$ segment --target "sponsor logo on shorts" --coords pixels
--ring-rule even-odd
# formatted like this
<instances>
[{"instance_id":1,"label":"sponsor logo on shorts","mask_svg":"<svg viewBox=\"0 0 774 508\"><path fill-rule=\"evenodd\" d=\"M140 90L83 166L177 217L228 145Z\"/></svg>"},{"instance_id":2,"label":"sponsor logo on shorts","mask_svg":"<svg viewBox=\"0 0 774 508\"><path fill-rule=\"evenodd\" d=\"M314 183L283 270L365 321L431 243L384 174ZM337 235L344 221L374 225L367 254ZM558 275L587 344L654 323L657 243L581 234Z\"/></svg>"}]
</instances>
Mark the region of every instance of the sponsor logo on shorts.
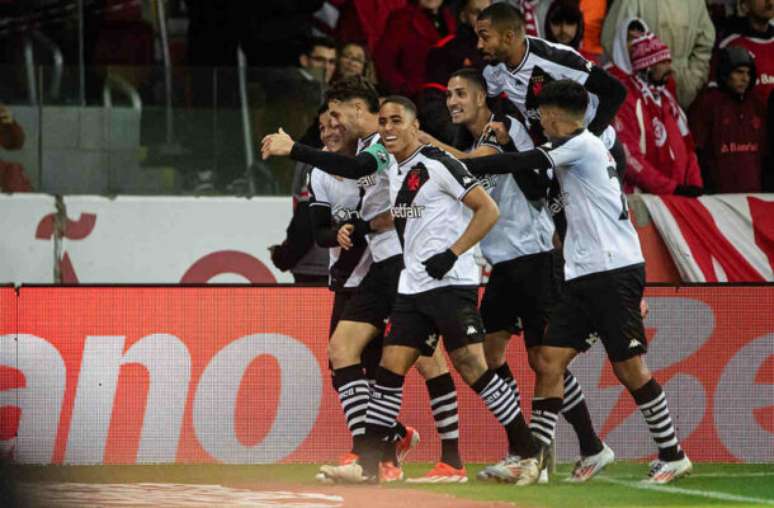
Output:
<instances>
[{"instance_id":1,"label":"sponsor logo on shorts","mask_svg":"<svg viewBox=\"0 0 774 508\"><path fill-rule=\"evenodd\" d=\"M597 342L598 342L600 338L598 333L597 332L593 332L589 334L590 335L586 338L586 342L590 347L592 346Z\"/></svg>"},{"instance_id":2,"label":"sponsor logo on shorts","mask_svg":"<svg viewBox=\"0 0 774 508\"><path fill-rule=\"evenodd\" d=\"M469 336L478 334L478 331L475 326L471 325L468 325L466 332L467 335Z\"/></svg>"},{"instance_id":3,"label":"sponsor logo on shorts","mask_svg":"<svg viewBox=\"0 0 774 508\"><path fill-rule=\"evenodd\" d=\"M641 343L635 339L632 339L629 344L629 349L632 349L637 348L641 346Z\"/></svg>"},{"instance_id":4,"label":"sponsor logo on shorts","mask_svg":"<svg viewBox=\"0 0 774 508\"><path fill-rule=\"evenodd\" d=\"M425 342L426 345L431 348L435 348L438 340L438 335L434 333L435 334L432 334L428 335L427 339Z\"/></svg>"}]
</instances>

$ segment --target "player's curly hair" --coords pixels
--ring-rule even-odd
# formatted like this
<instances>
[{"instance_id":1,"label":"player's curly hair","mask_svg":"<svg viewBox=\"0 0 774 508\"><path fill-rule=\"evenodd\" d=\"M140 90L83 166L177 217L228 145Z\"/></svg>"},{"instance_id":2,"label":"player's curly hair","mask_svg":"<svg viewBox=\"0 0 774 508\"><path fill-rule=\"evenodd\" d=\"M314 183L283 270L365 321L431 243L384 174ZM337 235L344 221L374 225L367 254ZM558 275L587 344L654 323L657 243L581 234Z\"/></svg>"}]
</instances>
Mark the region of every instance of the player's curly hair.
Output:
<instances>
[{"instance_id":1,"label":"player's curly hair","mask_svg":"<svg viewBox=\"0 0 774 508\"><path fill-rule=\"evenodd\" d=\"M379 107L379 95L373 84L361 76L353 76L351 77L339 80L333 83L326 94L326 103L330 101L346 101L357 98L363 100L368 106L369 113L378 113Z\"/></svg>"}]
</instances>

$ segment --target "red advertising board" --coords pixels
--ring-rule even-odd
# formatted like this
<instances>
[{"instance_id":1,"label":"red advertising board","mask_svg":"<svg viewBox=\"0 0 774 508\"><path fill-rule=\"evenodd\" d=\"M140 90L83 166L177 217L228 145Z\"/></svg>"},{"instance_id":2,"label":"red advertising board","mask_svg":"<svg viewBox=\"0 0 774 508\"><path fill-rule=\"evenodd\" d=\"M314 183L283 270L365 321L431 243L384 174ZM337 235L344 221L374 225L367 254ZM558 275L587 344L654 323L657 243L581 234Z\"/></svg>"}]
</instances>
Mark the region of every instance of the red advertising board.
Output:
<instances>
[{"instance_id":1,"label":"red advertising board","mask_svg":"<svg viewBox=\"0 0 774 508\"><path fill-rule=\"evenodd\" d=\"M13 335L13 302L18 301L18 341L13 352L0 347L0 444L22 463L232 463L323 462L348 449L349 439L327 369L326 346L331 293L319 288L262 287L23 287L18 294L0 290L0 323L3 342ZM647 361L668 394L678 431L692 460L771 461L774 455L774 286L651 288L647 292L651 313L646 323L651 346ZM571 366L584 388L598 430L621 458L648 458L654 450L646 428L628 395L617 385L599 345ZM475 394L456 377L460 403L461 441L464 458L469 461L494 461L506 451L502 431ZM408 378L402 421L417 427L424 438L413 459L429 461L437 459L439 448L423 383L414 372ZM514 338L509 358L520 383L523 400L530 401L532 379L520 338ZM567 426L561 425L557 436L561 458L577 455L577 445Z\"/></svg>"}]
</instances>

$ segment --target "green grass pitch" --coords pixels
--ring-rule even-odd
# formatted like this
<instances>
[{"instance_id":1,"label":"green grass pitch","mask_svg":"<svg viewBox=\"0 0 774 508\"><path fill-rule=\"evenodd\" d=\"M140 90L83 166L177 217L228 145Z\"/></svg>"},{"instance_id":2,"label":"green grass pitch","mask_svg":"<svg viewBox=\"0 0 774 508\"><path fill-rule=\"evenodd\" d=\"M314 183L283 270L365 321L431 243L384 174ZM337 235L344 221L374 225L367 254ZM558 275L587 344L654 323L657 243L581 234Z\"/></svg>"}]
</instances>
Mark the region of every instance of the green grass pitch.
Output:
<instances>
[{"instance_id":1,"label":"green grass pitch","mask_svg":"<svg viewBox=\"0 0 774 508\"><path fill-rule=\"evenodd\" d=\"M644 463L617 462L591 481L581 485L569 484L562 481L570 471L570 465L560 465L549 485L539 485L522 488L506 485L478 482L474 477L483 465L468 465L470 483L459 485L413 485L402 482L380 487L384 489L406 488L427 490L480 501L506 501L520 507L613 507L634 506L649 507L716 506L757 506L774 505L774 464L758 465L732 464L695 464L693 475L666 486L645 487L638 483L649 467ZM152 482L206 484L237 486L284 483L300 485L308 489L316 485L313 477L319 467L315 465L270 465L242 466L220 465L161 465L157 466L19 466L16 471L18 480L25 482L53 481L59 482L114 483ZM418 476L428 469L431 465L411 463L404 467L407 476Z\"/></svg>"}]
</instances>

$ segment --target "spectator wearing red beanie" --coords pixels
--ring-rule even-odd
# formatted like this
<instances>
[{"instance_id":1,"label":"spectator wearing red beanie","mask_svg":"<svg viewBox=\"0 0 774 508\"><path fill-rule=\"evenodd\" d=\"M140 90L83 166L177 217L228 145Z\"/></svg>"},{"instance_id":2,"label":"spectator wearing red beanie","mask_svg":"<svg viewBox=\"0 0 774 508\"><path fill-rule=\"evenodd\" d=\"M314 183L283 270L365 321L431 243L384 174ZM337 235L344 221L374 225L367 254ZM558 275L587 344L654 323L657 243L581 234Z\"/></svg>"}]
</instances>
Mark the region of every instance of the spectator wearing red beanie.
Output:
<instances>
[{"instance_id":1,"label":"spectator wearing red beanie","mask_svg":"<svg viewBox=\"0 0 774 508\"><path fill-rule=\"evenodd\" d=\"M628 90L627 100L619 111L614 124L625 150L629 168L625 175L625 191L630 192L636 189L653 194L676 194L694 196L701 195L703 184L693 142L685 114L665 85L672 72L670 49L653 34L649 33L633 41L631 51L632 74L624 82Z\"/></svg>"}]
</instances>

